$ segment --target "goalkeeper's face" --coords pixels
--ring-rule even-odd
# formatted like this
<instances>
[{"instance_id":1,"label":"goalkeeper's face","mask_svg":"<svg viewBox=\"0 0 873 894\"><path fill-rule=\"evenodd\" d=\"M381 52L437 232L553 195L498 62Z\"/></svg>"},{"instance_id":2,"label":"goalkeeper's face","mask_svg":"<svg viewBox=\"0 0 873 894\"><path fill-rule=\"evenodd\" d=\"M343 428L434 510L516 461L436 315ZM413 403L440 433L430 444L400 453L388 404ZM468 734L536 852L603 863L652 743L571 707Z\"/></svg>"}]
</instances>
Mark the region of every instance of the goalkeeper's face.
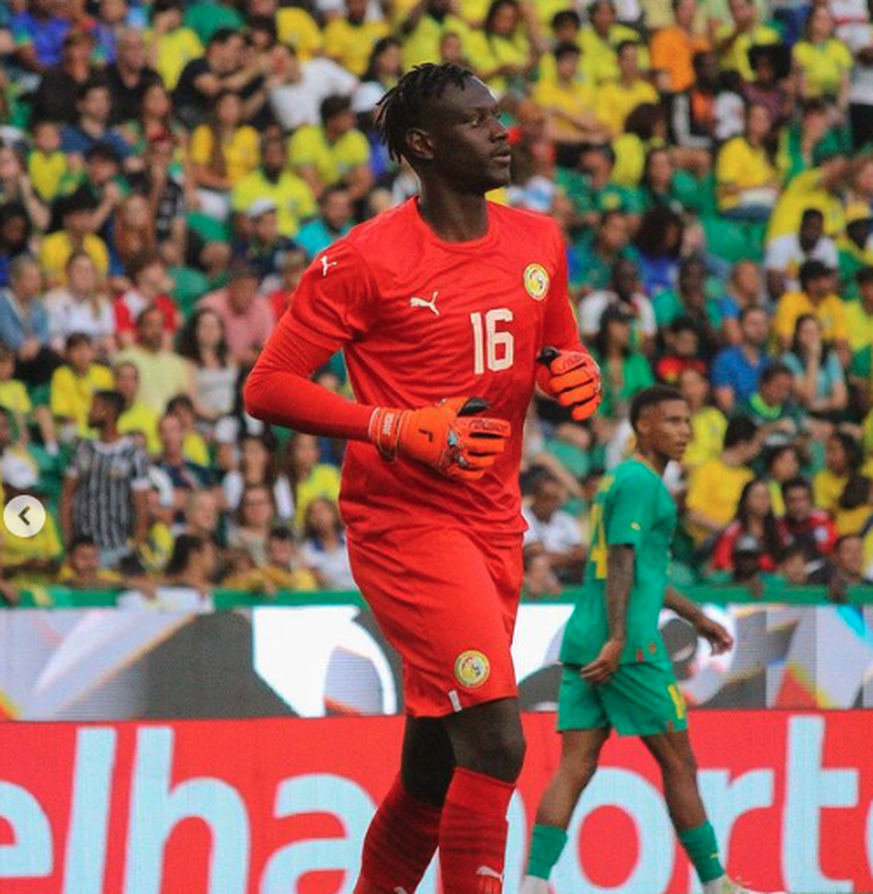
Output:
<instances>
[{"instance_id":1,"label":"goalkeeper's face","mask_svg":"<svg viewBox=\"0 0 873 894\"><path fill-rule=\"evenodd\" d=\"M500 120L498 104L488 87L476 78L470 78L463 89L455 86L448 86L439 101L432 106L427 127L431 157L427 168L447 185L463 193L481 194L509 183L511 156L507 130Z\"/></svg>"}]
</instances>

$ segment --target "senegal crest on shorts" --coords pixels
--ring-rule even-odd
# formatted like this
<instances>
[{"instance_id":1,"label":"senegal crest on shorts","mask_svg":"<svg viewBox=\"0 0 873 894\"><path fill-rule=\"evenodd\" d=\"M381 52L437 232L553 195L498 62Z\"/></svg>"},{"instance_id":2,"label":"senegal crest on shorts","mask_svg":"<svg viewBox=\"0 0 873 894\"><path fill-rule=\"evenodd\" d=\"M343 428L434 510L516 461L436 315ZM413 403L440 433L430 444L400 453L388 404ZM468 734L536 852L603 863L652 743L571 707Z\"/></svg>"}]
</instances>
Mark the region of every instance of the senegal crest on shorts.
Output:
<instances>
[{"instance_id":1,"label":"senegal crest on shorts","mask_svg":"<svg viewBox=\"0 0 873 894\"><path fill-rule=\"evenodd\" d=\"M525 269L523 275L523 280L525 288L530 297L535 300L540 301L544 299L548 292L550 284L550 278L548 273L542 265L535 263L531 263Z\"/></svg>"},{"instance_id":2,"label":"senegal crest on shorts","mask_svg":"<svg viewBox=\"0 0 873 894\"><path fill-rule=\"evenodd\" d=\"M484 684L490 675L490 663L487 657L481 652L477 650L466 650L459 655L455 663L455 676L459 683L467 689L474 689Z\"/></svg>"}]
</instances>

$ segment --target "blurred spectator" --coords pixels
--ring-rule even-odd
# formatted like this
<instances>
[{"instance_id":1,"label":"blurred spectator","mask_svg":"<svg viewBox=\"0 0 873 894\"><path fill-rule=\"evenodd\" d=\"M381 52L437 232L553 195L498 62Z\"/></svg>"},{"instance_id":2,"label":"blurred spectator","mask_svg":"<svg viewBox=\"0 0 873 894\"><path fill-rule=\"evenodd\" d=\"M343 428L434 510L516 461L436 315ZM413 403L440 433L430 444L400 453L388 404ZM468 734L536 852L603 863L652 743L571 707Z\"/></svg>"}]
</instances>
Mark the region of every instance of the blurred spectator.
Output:
<instances>
[{"instance_id":1,"label":"blurred spectator","mask_svg":"<svg viewBox=\"0 0 873 894\"><path fill-rule=\"evenodd\" d=\"M129 362L137 368L139 375L139 399L156 413L163 414L170 399L180 393L191 394L193 375L189 362L165 347L165 313L158 305L149 305L136 317L136 344L118 353L116 363Z\"/></svg>"},{"instance_id":2,"label":"blurred spectator","mask_svg":"<svg viewBox=\"0 0 873 894\"><path fill-rule=\"evenodd\" d=\"M83 333L74 333L66 339L65 357L66 363L55 370L50 383L50 407L56 422L68 435L63 439L69 442L76 438L89 436L88 420L94 395L98 392L113 390L115 377L110 369L97 361L94 346L90 337Z\"/></svg>"},{"instance_id":3,"label":"blurred spectator","mask_svg":"<svg viewBox=\"0 0 873 894\"><path fill-rule=\"evenodd\" d=\"M661 356L654 365L655 376L658 380L675 386L681 373L687 369L693 369L705 374L708 366L707 362L701 357L699 332L694 320L688 316L681 316L674 320L663 332L664 347Z\"/></svg>"},{"instance_id":4,"label":"blurred spectator","mask_svg":"<svg viewBox=\"0 0 873 894\"><path fill-rule=\"evenodd\" d=\"M765 351L769 335L768 317L762 308L750 307L741 311L739 318L740 344L722 349L713 361L711 379L717 404L726 414L730 414L737 405L749 400L755 391L762 372L772 361Z\"/></svg>"},{"instance_id":5,"label":"blurred spectator","mask_svg":"<svg viewBox=\"0 0 873 894\"><path fill-rule=\"evenodd\" d=\"M218 547L222 546L223 538L221 505L215 489L209 490L198 490L189 494L185 510L186 528L185 532L211 541Z\"/></svg>"},{"instance_id":6,"label":"blurred spectator","mask_svg":"<svg viewBox=\"0 0 873 894\"><path fill-rule=\"evenodd\" d=\"M676 288L663 291L657 295L653 301L655 316L659 327L668 326L681 316L689 319L698 335L700 356L707 360L711 359L717 350L720 340L721 319L718 299L707 295L706 266L698 257L690 257L681 262L678 273L678 280Z\"/></svg>"},{"instance_id":7,"label":"blurred spectator","mask_svg":"<svg viewBox=\"0 0 873 894\"><path fill-rule=\"evenodd\" d=\"M117 424L123 410L124 400L117 391L100 391L94 395L87 422L88 426L98 431L96 440L80 440L67 467L60 505L61 526L67 542L81 536L92 537L100 550L101 564L112 569L124 558L141 546L147 534L147 504L149 463L145 452L119 433Z\"/></svg>"},{"instance_id":8,"label":"blurred spectator","mask_svg":"<svg viewBox=\"0 0 873 894\"><path fill-rule=\"evenodd\" d=\"M809 572L825 568L825 559L833 550L837 536L833 522L828 513L814 506L812 488L808 481L801 476L787 481L782 486L782 492L785 505L785 514L778 522L784 548L799 548L803 550L809 565Z\"/></svg>"},{"instance_id":9,"label":"blurred spectator","mask_svg":"<svg viewBox=\"0 0 873 894\"><path fill-rule=\"evenodd\" d=\"M213 487L213 476L210 469L189 460L184 454L184 433L182 425L177 416L168 412L158 423L158 433L162 449L154 461L155 467L166 476L172 489L175 513L174 524L179 527L184 526L184 510L190 493Z\"/></svg>"},{"instance_id":10,"label":"blurred spectator","mask_svg":"<svg viewBox=\"0 0 873 894\"><path fill-rule=\"evenodd\" d=\"M69 30L63 38L61 58L58 63L43 72L31 102L31 113L35 122L63 123L72 123L76 117L76 103L81 86L96 72L91 62L94 45L93 35L87 30Z\"/></svg>"},{"instance_id":11,"label":"blurred spectator","mask_svg":"<svg viewBox=\"0 0 873 894\"><path fill-rule=\"evenodd\" d=\"M280 234L278 227L278 208L271 198L262 198L254 202L246 211L244 227L248 231L246 237L237 241L233 248L235 262L247 263L257 271L261 285L266 281L275 282L286 252L297 250L296 244L290 239Z\"/></svg>"},{"instance_id":12,"label":"blurred spectator","mask_svg":"<svg viewBox=\"0 0 873 894\"><path fill-rule=\"evenodd\" d=\"M528 526L524 539L526 549L537 543L548 557L553 571L564 582L580 582L582 574L582 568L586 553L577 519L559 507L567 500L565 490L558 480L548 473L541 473L534 481L530 502L523 506L522 514Z\"/></svg>"},{"instance_id":13,"label":"blurred spectator","mask_svg":"<svg viewBox=\"0 0 873 894\"><path fill-rule=\"evenodd\" d=\"M643 75L640 68L639 59L640 50L638 40L628 39L620 43L616 50L618 77L614 80L607 81L598 89L596 103L597 118L607 127L611 134L615 135L622 132L628 115L641 103L657 103L659 99L657 91Z\"/></svg>"},{"instance_id":14,"label":"blurred spectator","mask_svg":"<svg viewBox=\"0 0 873 894\"><path fill-rule=\"evenodd\" d=\"M201 434L197 427L197 417L192 398L186 394L180 394L170 400L167 405L167 414L175 417L179 422L182 428L183 442L182 452L186 459L205 468L209 467L211 460L206 440Z\"/></svg>"},{"instance_id":15,"label":"blurred spectator","mask_svg":"<svg viewBox=\"0 0 873 894\"><path fill-rule=\"evenodd\" d=\"M799 275L801 291L784 293L778 304L773 324L774 333L783 349L790 348L797 335L797 323L801 316L812 315L820 322L820 339L832 345L841 359L844 355L847 363L850 356L847 339L846 318L843 302L834 291L835 279L833 270L816 260L809 260L800 267Z\"/></svg>"},{"instance_id":16,"label":"blurred spectator","mask_svg":"<svg viewBox=\"0 0 873 894\"><path fill-rule=\"evenodd\" d=\"M729 421L725 434L722 454L697 467L690 476L686 500L687 528L698 546L721 531L735 516L743 487L755 475L749 465L760 451L755 423L745 418L736 418Z\"/></svg>"},{"instance_id":17,"label":"blurred spectator","mask_svg":"<svg viewBox=\"0 0 873 894\"><path fill-rule=\"evenodd\" d=\"M783 443L799 434L806 422L792 399L792 373L790 368L783 363L777 362L768 366L761 375L758 388L747 400L737 407L735 415L751 420L758 428L760 441L767 447Z\"/></svg>"},{"instance_id":18,"label":"blurred spectator","mask_svg":"<svg viewBox=\"0 0 873 894\"><path fill-rule=\"evenodd\" d=\"M804 211L799 232L787 234L771 241L768 246L766 260L768 293L772 301L777 302L786 291L795 292L801 287L798 277L800 268L806 261L815 259L831 269L836 269L838 265L838 255L835 243L824 235L824 218L822 212L813 208Z\"/></svg>"},{"instance_id":19,"label":"blurred spectator","mask_svg":"<svg viewBox=\"0 0 873 894\"><path fill-rule=\"evenodd\" d=\"M312 570L320 588L332 590L352 590L356 588L349 560L345 534L337 505L333 500L321 496L309 503L305 511L304 522L304 543L301 553L301 557L305 565Z\"/></svg>"},{"instance_id":20,"label":"blurred spectator","mask_svg":"<svg viewBox=\"0 0 873 894\"><path fill-rule=\"evenodd\" d=\"M786 482L795 478L800 474L801 466L801 457L797 447L792 443L780 443L767 448L764 457L764 463L772 507L778 519L785 514L785 507L782 492L782 487Z\"/></svg>"},{"instance_id":21,"label":"blurred spectator","mask_svg":"<svg viewBox=\"0 0 873 894\"><path fill-rule=\"evenodd\" d=\"M163 582L155 589L144 593L141 589L122 594L117 601L119 608L130 610L152 609L173 612L209 612L215 610L211 594L217 566L215 551L211 542L189 534L181 534L176 540L171 558L165 570Z\"/></svg>"},{"instance_id":22,"label":"blurred spectator","mask_svg":"<svg viewBox=\"0 0 873 894\"><path fill-rule=\"evenodd\" d=\"M72 123L65 125L62 130L61 139L61 148L66 154L84 157L88 150L98 143L104 143L110 146L121 160L126 160L131 154L131 147L119 134L111 129L112 98L107 80L103 76L93 75L79 87L76 102L77 114Z\"/></svg>"},{"instance_id":23,"label":"blurred spectator","mask_svg":"<svg viewBox=\"0 0 873 894\"><path fill-rule=\"evenodd\" d=\"M298 533L303 532L304 521L309 504L317 498L325 498L335 502L339 499L340 477L338 468L322 461L318 438L311 435L300 433L294 433L286 446L282 464L282 469L291 485L293 495L295 527Z\"/></svg>"},{"instance_id":24,"label":"blurred spectator","mask_svg":"<svg viewBox=\"0 0 873 894\"><path fill-rule=\"evenodd\" d=\"M243 123L241 97L230 90L224 90L215 95L211 101L209 119L192 132L190 147L191 176L198 189L197 194L201 212L224 222L231 210L231 190L259 165L259 142L257 132L254 128Z\"/></svg>"},{"instance_id":25,"label":"blurred spectator","mask_svg":"<svg viewBox=\"0 0 873 894\"><path fill-rule=\"evenodd\" d=\"M636 251L630 245L630 233L627 215L620 210L606 211L600 218L594 231L587 231L575 242L575 248L578 254L578 276L584 275L585 283L585 291L600 291L610 288L614 267L617 262L625 259L636 260ZM584 330L593 332L596 321Z\"/></svg>"},{"instance_id":26,"label":"blurred spectator","mask_svg":"<svg viewBox=\"0 0 873 894\"><path fill-rule=\"evenodd\" d=\"M289 163L307 183L315 196L320 196L325 188L342 184L346 187L353 202L363 199L374 183L368 165L370 152L366 137L355 128L355 118L350 98L342 96L329 96L321 103L321 125L304 125L295 131L289 142Z\"/></svg>"},{"instance_id":27,"label":"blurred spectator","mask_svg":"<svg viewBox=\"0 0 873 894\"><path fill-rule=\"evenodd\" d=\"M829 582L828 594L831 601L840 602L847 601L847 587L870 585L873 581L864 568L864 560L863 539L857 535L846 535L839 538L836 542L832 558L833 564L832 576Z\"/></svg>"},{"instance_id":28,"label":"blurred spectator","mask_svg":"<svg viewBox=\"0 0 873 894\"><path fill-rule=\"evenodd\" d=\"M304 180L287 168L286 142L280 135L270 134L261 140L261 162L258 168L244 177L234 186L231 196L231 207L236 214L248 214L255 204L272 201L278 213L278 230L281 235L288 238L296 236L300 229L301 222L315 215L317 206L311 190Z\"/></svg>"},{"instance_id":29,"label":"blurred spectator","mask_svg":"<svg viewBox=\"0 0 873 894\"><path fill-rule=\"evenodd\" d=\"M155 0L151 7L152 21L152 30L150 51L154 66L167 89L171 91L175 89L182 71L188 63L201 57L203 53L203 47L197 34L183 24L182 10L174 0Z\"/></svg>"},{"instance_id":30,"label":"blurred spectator","mask_svg":"<svg viewBox=\"0 0 873 894\"><path fill-rule=\"evenodd\" d=\"M346 235L352 227L353 213L351 196L345 188L338 187L325 189L319 200L319 213L317 217L303 225L295 241L306 252L310 259L322 252L334 241Z\"/></svg>"},{"instance_id":31,"label":"blurred spectator","mask_svg":"<svg viewBox=\"0 0 873 894\"><path fill-rule=\"evenodd\" d=\"M756 546L757 570L771 572L776 570L781 556L782 542L777 520L772 508L767 484L762 478L755 478L745 484L741 493L735 518L720 535L713 550L712 567L717 570L733 570L736 550L741 542L751 540L752 546Z\"/></svg>"},{"instance_id":32,"label":"blurred spectator","mask_svg":"<svg viewBox=\"0 0 873 894\"><path fill-rule=\"evenodd\" d=\"M116 59L106 67L106 77L111 97L112 108L110 120L112 124L117 125L138 118L145 94L150 86L162 83L159 74L148 65L144 36L140 30L130 27L125 27L121 31L116 44Z\"/></svg>"},{"instance_id":33,"label":"blurred spectator","mask_svg":"<svg viewBox=\"0 0 873 894\"><path fill-rule=\"evenodd\" d=\"M652 304L641 289L637 268L633 261L626 259L619 259L613 266L609 289L595 292L587 296L582 302L579 315L581 332L583 339L590 339L596 336L600 329L602 317L606 309L611 306L619 307L633 320L631 345L646 354L651 353L657 329Z\"/></svg>"},{"instance_id":34,"label":"blurred spectator","mask_svg":"<svg viewBox=\"0 0 873 894\"><path fill-rule=\"evenodd\" d=\"M746 113L745 129L743 135L734 137L724 144L719 152L715 171L718 187L719 210L725 218L744 221L765 221L770 216L779 192L778 177L767 150L766 142L771 132L772 122L768 108L762 105L750 105ZM737 4L747 0L735 0Z\"/></svg>"},{"instance_id":35,"label":"blurred spectator","mask_svg":"<svg viewBox=\"0 0 873 894\"><path fill-rule=\"evenodd\" d=\"M42 278L39 265L31 257L23 255L15 259L10 268L10 285L0 293L0 342L16 353L15 377L29 386L48 384L54 371L63 361L51 348L48 317L42 302Z\"/></svg>"},{"instance_id":36,"label":"blurred spectator","mask_svg":"<svg viewBox=\"0 0 873 894\"><path fill-rule=\"evenodd\" d=\"M131 361L121 361L114 366L115 388L122 396L124 403L124 408L117 424L120 434L130 434L139 433L145 440L147 452L155 456L160 450L160 441L158 437L158 426L159 416L158 412L138 399L140 379L138 367Z\"/></svg>"},{"instance_id":37,"label":"blurred spectator","mask_svg":"<svg viewBox=\"0 0 873 894\"><path fill-rule=\"evenodd\" d=\"M77 251L70 255L66 265L66 285L57 287L45 294L44 305L47 313L52 348L56 351L62 350L68 339L73 333L83 333L91 338L99 355L104 358L110 357L115 351L115 315L107 294L100 285L96 268L90 256L85 251Z\"/></svg>"},{"instance_id":38,"label":"blurred spectator","mask_svg":"<svg viewBox=\"0 0 873 894\"><path fill-rule=\"evenodd\" d=\"M213 311L224 323L224 332L231 358L240 366L252 366L274 328L274 318L271 307L264 296L258 294L259 280L259 271L244 260L233 264L230 273L230 280L226 288L205 296L198 304L199 309Z\"/></svg>"},{"instance_id":39,"label":"blurred spectator","mask_svg":"<svg viewBox=\"0 0 873 894\"><path fill-rule=\"evenodd\" d=\"M345 0L345 14L332 19L324 29L324 54L357 77L364 75L372 49L377 40L387 35L389 30L387 22L380 18L370 19L367 15L367 0Z\"/></svg>"},{"instance_id":40,"label":"blurred spectator","mask_svg":"<svg viewBox=\"0 0 873 894\"><path fill-rule=\"evenodd\" d=\"M118 572L101 567L100 550L92 537L80 536L73 539L68 547L66 559L58 574L57 583L74 589L95 590L118 587L124 579Z\"/></svg>"},{"instance_id":41,"label":"blurred spectator","mask_svg":"<svg viewBox=\"0 0 873 894\"><path fill-rule=\"evenodd\" d=\"M849 72L853 64L852 54L848 47L834 36L834 22L827 5L814 5L809 12L804 29L804 39L795 44L793 51L797 94L801 99L824 98L835 105L841 112L845 112L848 106Z\"/></svg>"},{"instance_id":42,"label":"blurred spectator","mask_svg":"<svg viewBox=\"0 0 873 894\"><path fill-rule=\"evenodd\" d=\"M677 385L688 403L691 415L692 439L682 459L684 469L691 470L719 456L722 450L727 421L720 409L713 405L710 383L706 375L698 369L688 366L678 374Z\"/></svg>"},{"instance_id":43,"label":"blurred spectator","mask_svg":"<svg viewBox=\"0 0 873 894\"><path fill-rule=\"evenodd\" d=\"M560 595L563 589L562 585L554 571L548 554L542 549L534 547L525 550L523 563L524 573L522 594L530 599Z\"/></svg>"},{"instance_id":44,"label":"blurred spectator","mask_svg":"<svg viewBox=\"0 0 873 894\"><path fill-rule=\"evenodd\" d=\"M194 368L194 381L193 396L198 417L208 422L214 422L232 411L239 369L237 364L229 355L223 320L217 312L206 307L201 307L190 318L180 334L178 350L180 355L190 361Z\"/></svg>"},{"instance_id":45,"label":"blurred spectator","mask_svg":"<svg viewBox=\"0 0 873 894\"><path fill-rule=\"evenodd\" d=\"M15 42L17 62L26 70L41 73L60 62L64 37L70 29L69 20L56 15L57 4L51 0L32 0L27 5L17 7L10 20L10 25Z\"/></svg>"},{"instance_id":46,"label":"blurred spectator","mask_svg":"<svg viewBox=\"0 0 873 894\"><path fill-rule=\"evenodd\" d=\"M225 588L261 592L272 596L279 590L306 591L315 590L318 585L314 574L307 568L303 566L292 534L288 529L279 527L271 530L267 545L267 559L265 565L258 567L252 562L248 570L238 570L224 578L222 584ZM251 562L251 556L244 554Z\"/></svg>"},{"instance_id":47,"label":"blurred spectator","mask_svg":"<svg viewBox=\"0 0 873 894\"><path fill-rule=\"evenodd\" d=\"M358 84L357 78L330 59L318 57L300 61L293 47L279 45L273 50L271 56L275 77L269 96L270 107L285 133L290 133L303 126L316 126L320 124L320 111L322 103L330 96L351 96Z\"/></svg>"},{"instance_id":48,"label":"blurred spectator","mask_svg":"<svg viewBox=\"0 0 873 894\"><path fill-rule=\"evenodd\" d=\"M675 288L678 283L680 263L683 244L684 225L680 216L667 205L659 205L644 213L634 241L639 254L639 264L643 289L647 295L656 296L663 291Z\"/></svg>"},{"instance_id":49,"label":"blurred spectator","mask_svg":"<svg viewBox=\"0 0 873 894\"><path fill-rule=\"evenodd\" d=\"M631 347L631 324L635 319L620 301L606 306L601 316L598 336L595 340L595 354L601 367L603 398L599 414L602 419L616 420L627 417L631 400L636 393L654 382L651 368L646 358Z\"/></svg>"},{"instance_id":50,"label":"blurred spectator","mask_svg":"<svg viewBox=\"0 0 873 894\"><path fill-rule=\"evenodd\" d=\"M797 318L791 350L783 356L782 361L794 374L794 391L799 404L809 413L817 419L827 422L837 421L847 404L847 391L843 369L835 349L822 339L822 327L817 316L810 314L803 314Z\"/></svg>"},{"instance_id":51,"label":"blurred spectator","mask_svg":"<svg viewBox=\"0 0 873 894\"><path fill-rule=\"evenodd\" d=\"M237 511L245 488L259 486L267 487L271 489L276 510L276 517L285 523L294 517L295 510L293 494L287 477L278 473L277 446L274 438L265 434L259 435L248 433L241 439L239 468L228 472L222 482L225 504L229 511Z\"/></svg>"},{"instance_id":52,"label":"blurred spectator","mask_svg":"<svg viewBox=\"0 0 873 894\"><path fill-rule=\"evenodd\" d=\"M863 459L860 446L852 435L844 431L836 431L826 440L825 467L817 472L813 479L813 496L816 507L827 512L832 516L836 516L842 495L850 479L859 469Z\"/></svg>"},{"instance_id":53,"label":"blurred spectator","mask_svg":"<svg viewBox=\"0 0 873 894\"><path fill-rule=\"evenodd\" d=\"M675 0L672 4L674 23L672 27L663 28L655 32L651 40L651 66L658 74L658 87L666 93L678 93L686 90L694 84L695 79L693 65L694 55L709 49L709 42L706 37L698 32L695 25L699 5L693 0Z\"/></svg>"},{"instance_id":54,"label":"blurred spectator","mask_svg":"<svg viewBox=\"0 0 873 894\"><path fill-rule=\"evenodd\" d=\"M93 214L97 206L95 199L85 190L78 189L72 194L60 197L55 204L53 213L61 223L61 228L43 238L39 253L39 264L48 287L66 284L66 265L72 255L83 250L93 261L99 277L105 277L109 271L109 255L106 243L94 232Z\"/></svg>"},{"instance_id":55,"label":"blurred spectator","mask_svg":"<svg viewBox=\"0 0 873 894\"><path fill-rule=\"evenodd\" d=\"M728 7L732 21L721 25L716 34L716 45L721 57L722 68L726 71L736 71L744 81L752 81L752 72L749 60L749 51L752 46L774 44L779 41L779 34L775 29L760 23L758 10L752 0L728 0Z\"/></svg>"},{"instance_id":56,"label":"blurred spectator","mask_svg":"<svg viewBox=\"0 0 873 894\"><path fill-rule=\"evenodd\" d=\"M248 551L258 566L266 562L266 546L276 512L271 489L268 486L257 484L244 486L229 534L228 542L231 547L241 547Z\"/></svg>"},{"instance_id":57,"label":"blurred spectator","mask_svg":"<svg viewBox=\"0 0 873 894\"><path fill-rule=\"evenodd\" d=\"M729 345L738 345L743 339L740 321L740 317L744 309L763 306L763 290L761 276L757 264L749 260L740 260L734 264L725 294L718 303L718 308L721 319L721 339Z\"/></svg>"}]
</instances>

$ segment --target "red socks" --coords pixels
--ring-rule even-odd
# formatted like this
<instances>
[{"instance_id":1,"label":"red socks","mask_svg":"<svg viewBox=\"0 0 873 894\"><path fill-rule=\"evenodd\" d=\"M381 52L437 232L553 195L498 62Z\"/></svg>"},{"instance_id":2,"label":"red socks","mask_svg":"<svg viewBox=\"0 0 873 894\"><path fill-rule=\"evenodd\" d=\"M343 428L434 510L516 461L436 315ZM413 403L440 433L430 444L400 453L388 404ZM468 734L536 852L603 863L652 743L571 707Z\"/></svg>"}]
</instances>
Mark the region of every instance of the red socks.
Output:
<instances>
[{"instance_id":1,"label":"red socks","mask_svg":"<svg viewBox=\"0 0 873 894\"><path fill-rule=\"evenodd\" d=\"M439 842L442 886L443 894L501 894L507 830L506 814L515 785L462 768L456 768L443 810L413 798L405 789L399 777L380 806L367 832L363 849L361 873L353 894L412 894L428 866Z\"/></svg>"},{"instance_id":2,"label":"red socks","mask_svg":"<svg viewBox=\"0 0 873 894\"><path fill-rule=\"evenodd\" d=\"M376 813L366 834L363 851L361 873L353 894L395 894L399 889L409 894L414 891L431 860L436 849L439 837L441 810L409 795L399 776Z\"/></svg>"},{"instance_id":3,"label":"red socks","mask_svg":"<svg viewBox=\"0 0 873 894\"><path fill-rule=\"evenodd\" d=\"M439 839L442 888L444 894L501 894L507 831L506 814L515 785L462 768L456 768L443 810Z\"/></svg>"}]
</instances>

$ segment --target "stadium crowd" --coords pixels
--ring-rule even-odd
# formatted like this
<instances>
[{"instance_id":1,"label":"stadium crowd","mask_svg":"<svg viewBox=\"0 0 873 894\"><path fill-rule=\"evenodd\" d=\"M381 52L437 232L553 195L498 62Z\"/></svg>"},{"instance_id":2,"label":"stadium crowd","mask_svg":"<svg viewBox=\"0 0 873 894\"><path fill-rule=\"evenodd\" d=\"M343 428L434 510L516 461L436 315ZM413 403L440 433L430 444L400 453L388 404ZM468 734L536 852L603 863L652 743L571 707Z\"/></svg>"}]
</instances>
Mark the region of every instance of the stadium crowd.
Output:
<instances>
[{"instance_id":1,"label":"stadium crowd","mask_svg":"<svg viewBox=\"0 0 873 894\"><path fill-rule=\"evenodd\" d=\"M307 266L355 224L416 194L412 170L391 161L377 134L378 101L404 71L422 61L454 61L470 67L499 96L513 149L512 184L490 198L551 216L564 233L573 301L583 338L602 366L604 401L593 421L575 424L552 400L536 399L525 436L526 590L535 597L579 581L588 539L586 508L604 475L630 451L629 403L636 391L658 380L679 386L693 410L694 440L682 464L666 473L684 518L673 569L677 582L734 581L758 590L775 575L792 585L828 582L834 595L873 576L873 27L867 0L600 0L586 5L566 0L241 0L237 3L165 0L7 0L0 21L0 464L4 503L20 493L38 496L48 510L46 526L30 539L3 532L1 594L14 603L18 590L50 584L87 589L176 582L207 594L213 585L272 594L279 590L353 588L337 504L343 444L270 428L246 415L240 395L245 378ZM318 373L320 383L349 392L341 356Z\"/></svg>"}]
</instances>

